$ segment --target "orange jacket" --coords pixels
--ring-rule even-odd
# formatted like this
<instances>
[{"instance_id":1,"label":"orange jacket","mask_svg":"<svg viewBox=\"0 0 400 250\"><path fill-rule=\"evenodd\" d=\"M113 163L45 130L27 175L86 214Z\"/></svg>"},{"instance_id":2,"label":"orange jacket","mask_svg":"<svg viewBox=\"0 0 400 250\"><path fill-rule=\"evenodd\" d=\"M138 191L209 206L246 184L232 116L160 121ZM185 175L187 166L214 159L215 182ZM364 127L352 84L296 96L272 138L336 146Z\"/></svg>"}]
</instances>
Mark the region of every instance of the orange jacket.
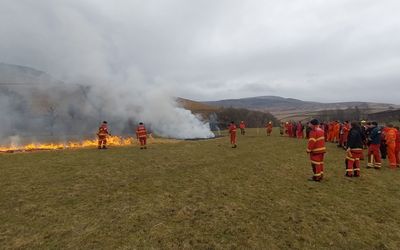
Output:
<instances>
[{"instance_id":1,"label":"orange jacket","mask_svg":"<svg viewBox=\"0 0 400 250\"><path fill-rule=\"evenodd\" d=\"M307 149L308 154L309 153L324 153L326 152L325 143L324 132L321 128L317 127L314 128L314 129L310 131Z\"/></svg>"},{"instance_id":2,"label":"orange jacket","mask_svg":"<svg viewBox=\"0 0 400 250\"><path fill-rule=\"evenodd\" d=\"M105 137L105 136L109 135L108 129L107 125L104 124L99 127L97 135L101 137Z\"/></svg>"},{"instance_id":3,"label":"orange jacket","mask_svg":"<svg viewBox=\"0 0 400 250\"><path fill-rule=\"evenodd\" d=\"M345 142L346 140L347 142L349 133L351 126L350 128L350 124L344 124L343 127L343 138Z\"/></svg>"},{"instance_id":4,"label":"orange jacket","mask_svg":"<svg viewBox=\"0 0 400 250\"><path fill-rule=\"evenodd\" d=\"M136 130L136 135L138 139L142 138L146 138L147 137L147 133L146 129L144 125L139 125Z\"/></svg>"},{"instance_id":5,"label":"orange jacket","mask_svg":"<svg viewBox=\"0 0 400 250\"><path fill-rule=\"evenodd\" d=\"M385 136L386 144L389 145L389 144L391 145L395 145L396 143L396 134L397 130L394 128L387 128L385 131Z\"/></svg>"},{"instance_id":6,"label":"orange jacket","mask_svg":"<svg viewBox=\"0 0 400 250\"><path fill-rule=\"evenodd\" d=\"M232 136L232 134L236 134L236 130L237 128L235 124L231 124L229 127L229 132Z\"/></svg>"},{"instance_id":7,"label":"orange jacket","mask_svg":"<svg viewBox=\"0 0 400 250\"><path fill-rule=\"evenodd\" d=\"M244 122L241 122L239 126L241 128L239 129L244 129L246 127Z\"/></svg>"}]
</instances>

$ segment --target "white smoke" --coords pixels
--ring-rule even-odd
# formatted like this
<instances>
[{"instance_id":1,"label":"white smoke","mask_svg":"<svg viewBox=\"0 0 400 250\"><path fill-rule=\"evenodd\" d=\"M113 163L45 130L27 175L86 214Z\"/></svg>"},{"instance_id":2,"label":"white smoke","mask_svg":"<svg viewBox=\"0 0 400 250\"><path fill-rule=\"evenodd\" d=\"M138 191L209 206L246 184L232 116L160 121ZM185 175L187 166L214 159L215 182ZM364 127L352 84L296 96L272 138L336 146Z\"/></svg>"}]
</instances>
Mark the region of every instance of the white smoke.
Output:
<instances>
[{"instance_id":1,"label":"white smoke","mask_svg":"<svg viewBox=\"0 0 400 250\"><path fill-rule=\"evenodd\" d=\"M2 36L0 43L0 62L23 65L42 70L76 88L77 84L85 87L89 86L88 91L84 93L90 103L83 107L74 107L74 103L63 103L56 106L56 112L65 112L67 107L97 118L96 124L102 119L116 118L122 121L132 120L136 122L141 121L150 126L156 134L173 138L209 138L214 136L207 123L202 121L189 111L178 107L174 98L175 90L168 87L178 85L154 74L150 68L152 63L166 62L165 53L161 48L148 47L146 43L156 44L154 40L147 40L136 35L136 31L145 28L147 24L143 24L133 16L119 14L107 9L105 2L69 0L61 1L44 0L38 1L23 0L19 1L4 0L0 4L3 13L0 17L0 32ZM15 110L1 108L0 116L16 116ZM57 95L52 98L54 88L47 90L48 100L60 99ZM119 11L124 10L124 5L129 8L134 5L120 2ZM33 89L29 89L20 95L26 98ZM52 130L58 130L57 121L52 121ZM122 125L110 124L111 129L117 127ZM54 112L54 120L61 116Z\"/></svg>"}]
</instances>

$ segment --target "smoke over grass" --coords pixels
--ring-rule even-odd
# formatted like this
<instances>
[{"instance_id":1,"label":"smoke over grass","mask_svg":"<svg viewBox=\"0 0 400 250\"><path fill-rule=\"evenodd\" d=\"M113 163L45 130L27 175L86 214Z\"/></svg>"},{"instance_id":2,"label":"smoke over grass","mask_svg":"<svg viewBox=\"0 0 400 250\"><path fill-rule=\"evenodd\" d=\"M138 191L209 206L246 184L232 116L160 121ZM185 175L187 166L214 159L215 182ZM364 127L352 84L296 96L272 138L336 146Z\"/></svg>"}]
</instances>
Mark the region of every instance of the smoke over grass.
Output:
<instances>
[{"instance_id":1,"label":"smoke over grass","mask_svg":"<svg viewBox=\"0 0 400 250\"><path fill-rule=\"evenodd\" d=\"M134 11L129 16L120 9L107 9L101 1L33 1L26 0L16 1L5 0L0 5L0 30L2 37L0 44L0 62L5 62L0 67L0 143L16 135L39 139L45 136L56 136L60 138L64 136L93 134L101 120L109 121L111 131L115 134L126 134L133 133L137 122L142 121L155 133L162 136L174 138L208 138L214 136L206 123L188 111L177 107L175 99L177 83L159 76L156 70L152 70L152 65L156 66L167 61L166 54L158 49L158 45L147 47L138 31L147 25L136 19ZM133 5L121 2L120 7Z\"/></svg>"}]
</instances>

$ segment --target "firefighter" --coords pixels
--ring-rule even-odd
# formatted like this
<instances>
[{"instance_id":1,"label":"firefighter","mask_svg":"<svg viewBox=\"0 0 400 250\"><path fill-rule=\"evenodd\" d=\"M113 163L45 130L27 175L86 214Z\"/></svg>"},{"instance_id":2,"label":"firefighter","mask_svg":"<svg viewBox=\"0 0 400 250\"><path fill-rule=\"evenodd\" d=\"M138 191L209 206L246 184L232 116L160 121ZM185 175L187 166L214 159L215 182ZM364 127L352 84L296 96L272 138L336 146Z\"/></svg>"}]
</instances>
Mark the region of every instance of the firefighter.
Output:
<instances>
[{"instance_id":1,"label":"firefighter","mask_svg":"<svg viewBox=\"0 0 400 250\"><path fill-rule=\"evenodd\" d=\"M266 128L267 136L270 136L271 135L273 126L271 121L266 124Z\"/></svg>"},{"instance_id":2,"label":"firefighter","mask_svg":"<svg viewBox=\"0 0 400 250\"><path fill-rule=\"evenodd\" d=\"M143 123L141 122L140 122L136 130L136 135L138 140L140 144L140 149L147 149L146 142L147 144L147 132L145 127Z\"/></svg>"},{"instance_id":3,"label":"firefighter","mask_svg":"<svg viewBox=\"0 0 400 250\"><path fill-rule=\"evenodd\" d=\"M289 122L285 122L285 127L284 125L285 130L285 134L289 136Z\"/></svg>"},{"instance_id":4,"label":"firefighter","mask_svg":"<svg viewBox=\"0 0 400 250\"><path fill-rule=\"evenodd\" d=\"M244 121L241 121L239 126L241 133L241 135L245 135L245 129L246 127Z\"/></svg>"},{"instance_id":5,"label":"firefighter","mask_svg":"<svg viewBox=\"0 0 400 250\"><path fill-rule=\"evenodd\" d=\"M98 131L97 135L98 137L98 149L107 149L107 136L109 136L111 135L108 130L108 128L107 121L103 121L103 122L99 128Z\"/></svg>"},{"instance_id":6,"label":"firefighter","mask_svg":"<svg viewBox=\"0 0 400 250\"><path fill-rule=\"evenodd\" d=\"M396 131L396 145L395 149L396 163L397 168L400 168L400 130L398 126L395 127Z\"/></svg>"},{"instance_id":7,"label":"firefighter","mask_svg":"<svg viewBox=\"0 0 400 250\"><path fill-rule=\"evenodd\" d=\"M285 125L284 122L281 122L280 125L280 135L283 136L284 136Z\"/></svg>"},{"instance_id":8,"label":"firefighter","mask_svg":"<svg viewBox=\"0 0 400 250\"><path fill-rule=\"evenodd\" d=\"M397 131L393 126L392 124L388 124L385 133L385 137L387 149L387 152L390 168L394 169L395 167L396 169L396 137Z\"/></svg>"},{"instance_id":9,"label":"firefighter","mask_svg":"<svg viewBox=\"0 0 400 250\"><path fill-rule=\"evenodd\" d=\"M341 126L339 121L335 121L333 127L333 135L332 139L334 143L339 143L340 127Z\"/></svg>"},{"instance_id":10,"label":"firefighter","mask_svg":"<svg viewBox=\"0 0 400 250\"><path fill-rule=\"evenodd\" d=\"M342 128L342 135L341 142L341 146L345 149L347 148L349 133L349 132L351 128L351 124L350 126L349 121L345 121ZM360 128L360 133L361 131L361 129L358 125L358 128Z\"/></svg>"},{"instance_id":11,"label":"firefighter","mask_svg":"<svg viewBox=\"0 0 400 250\"><path fill-rule=\"evenodd\" d=\"M369 141L368 152L368 162L367 167L369 168L373 167L376 169L380 169L381 167L380 145L381 141L381 131L379 127L377 122L372 122L370 127L371 129L368 140Z\"/></svg>"},{"instance_id":12,"label":"firefighter","mask_svg":"<svg viewBox=\"0 0 400 250\"><path fill-rule=\"evenodd\" d=\"M302 123L301 122L300 120L297 125L297 129L296 134L297 132L297 138L300 139L304 138L304 132L303 134L304 127Z\"/></svg>"},{"instance_id":13,"label":"firefighter","mask_svg":"<svg viewBox=\"0 0 400 250\"><path fill-rule=\"evenodd\" d=\"M230 136L230 142L232 146L232 148L236 148L237 146L236 135L236 131L237 129L235 124L233 120L228 127Z\"/></svg>"},{"instance_id":14,"label":"firefighter","mask_svg":"<svg viewBox=\"0 0 400 250\"><path fill-rule=\"evenodd\" d=\"M325 144L324 132L319 126L319 121L316 119L312 119L309 124L311 129L308 142L307 149L307 153L310 154L310 158L313 172L312 180L320 182L323 178L324 165L323 161L324 159L324 155L326 151Z\"/></svg>"},{"instance_id":15,"label":"firefighter","mask_svg":"<svg viewBox=\"0 0 400 250\"><path fill-rule=\"evenodd\" d=\"M360 159L362 155L363 151L363 138L361 129L358 123L356 122L352 122L351 127L348 133L347 145L346 158L345 163L346 161L346 175L344 176L351 177L359 177L360 175Z\"/></svg>"}]
</instances>

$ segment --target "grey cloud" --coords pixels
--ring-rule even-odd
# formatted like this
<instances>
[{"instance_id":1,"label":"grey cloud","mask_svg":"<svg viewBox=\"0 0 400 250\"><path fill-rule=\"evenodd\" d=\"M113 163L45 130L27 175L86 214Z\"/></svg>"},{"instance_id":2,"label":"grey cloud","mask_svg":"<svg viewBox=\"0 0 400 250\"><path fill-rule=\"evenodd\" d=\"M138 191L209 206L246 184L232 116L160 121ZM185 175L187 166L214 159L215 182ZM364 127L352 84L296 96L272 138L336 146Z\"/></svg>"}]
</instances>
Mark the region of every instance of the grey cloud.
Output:
<instances>
[{"instance_id":1,"label":"grey cloud","mask_svg":"<svg viewBox=\"0 0 400 250\"><path fill-rule=\"evenodd\" d=\"M400 103L396 98L390 95L376 96L376 83L383 83L392 89L391 93L400 93L398 69L400 65L400 20L397 13L400 3L394 0L374 1L370 0L302 1L190 1L176 0L164 2L156 1L56 1L3 0L1 4L0 31L4 36L0 42L0 61L26 65L44 70L60 78L78 80L83 76L102 80L110 78L125 81L145 82L145 86L164 86L173 88L176 95L202 100L239 97L246 91L246 96L271 94L308 100L323 101L332 99L331 93L324 91L317 95L315 89L329 89L333 83L336 91L340 93L335 99L345 101L354 99ZM256 88L251 83L263 83L263 88ZM352 89L360 89L355 94Z\"/></svg>"}]
</instances>

